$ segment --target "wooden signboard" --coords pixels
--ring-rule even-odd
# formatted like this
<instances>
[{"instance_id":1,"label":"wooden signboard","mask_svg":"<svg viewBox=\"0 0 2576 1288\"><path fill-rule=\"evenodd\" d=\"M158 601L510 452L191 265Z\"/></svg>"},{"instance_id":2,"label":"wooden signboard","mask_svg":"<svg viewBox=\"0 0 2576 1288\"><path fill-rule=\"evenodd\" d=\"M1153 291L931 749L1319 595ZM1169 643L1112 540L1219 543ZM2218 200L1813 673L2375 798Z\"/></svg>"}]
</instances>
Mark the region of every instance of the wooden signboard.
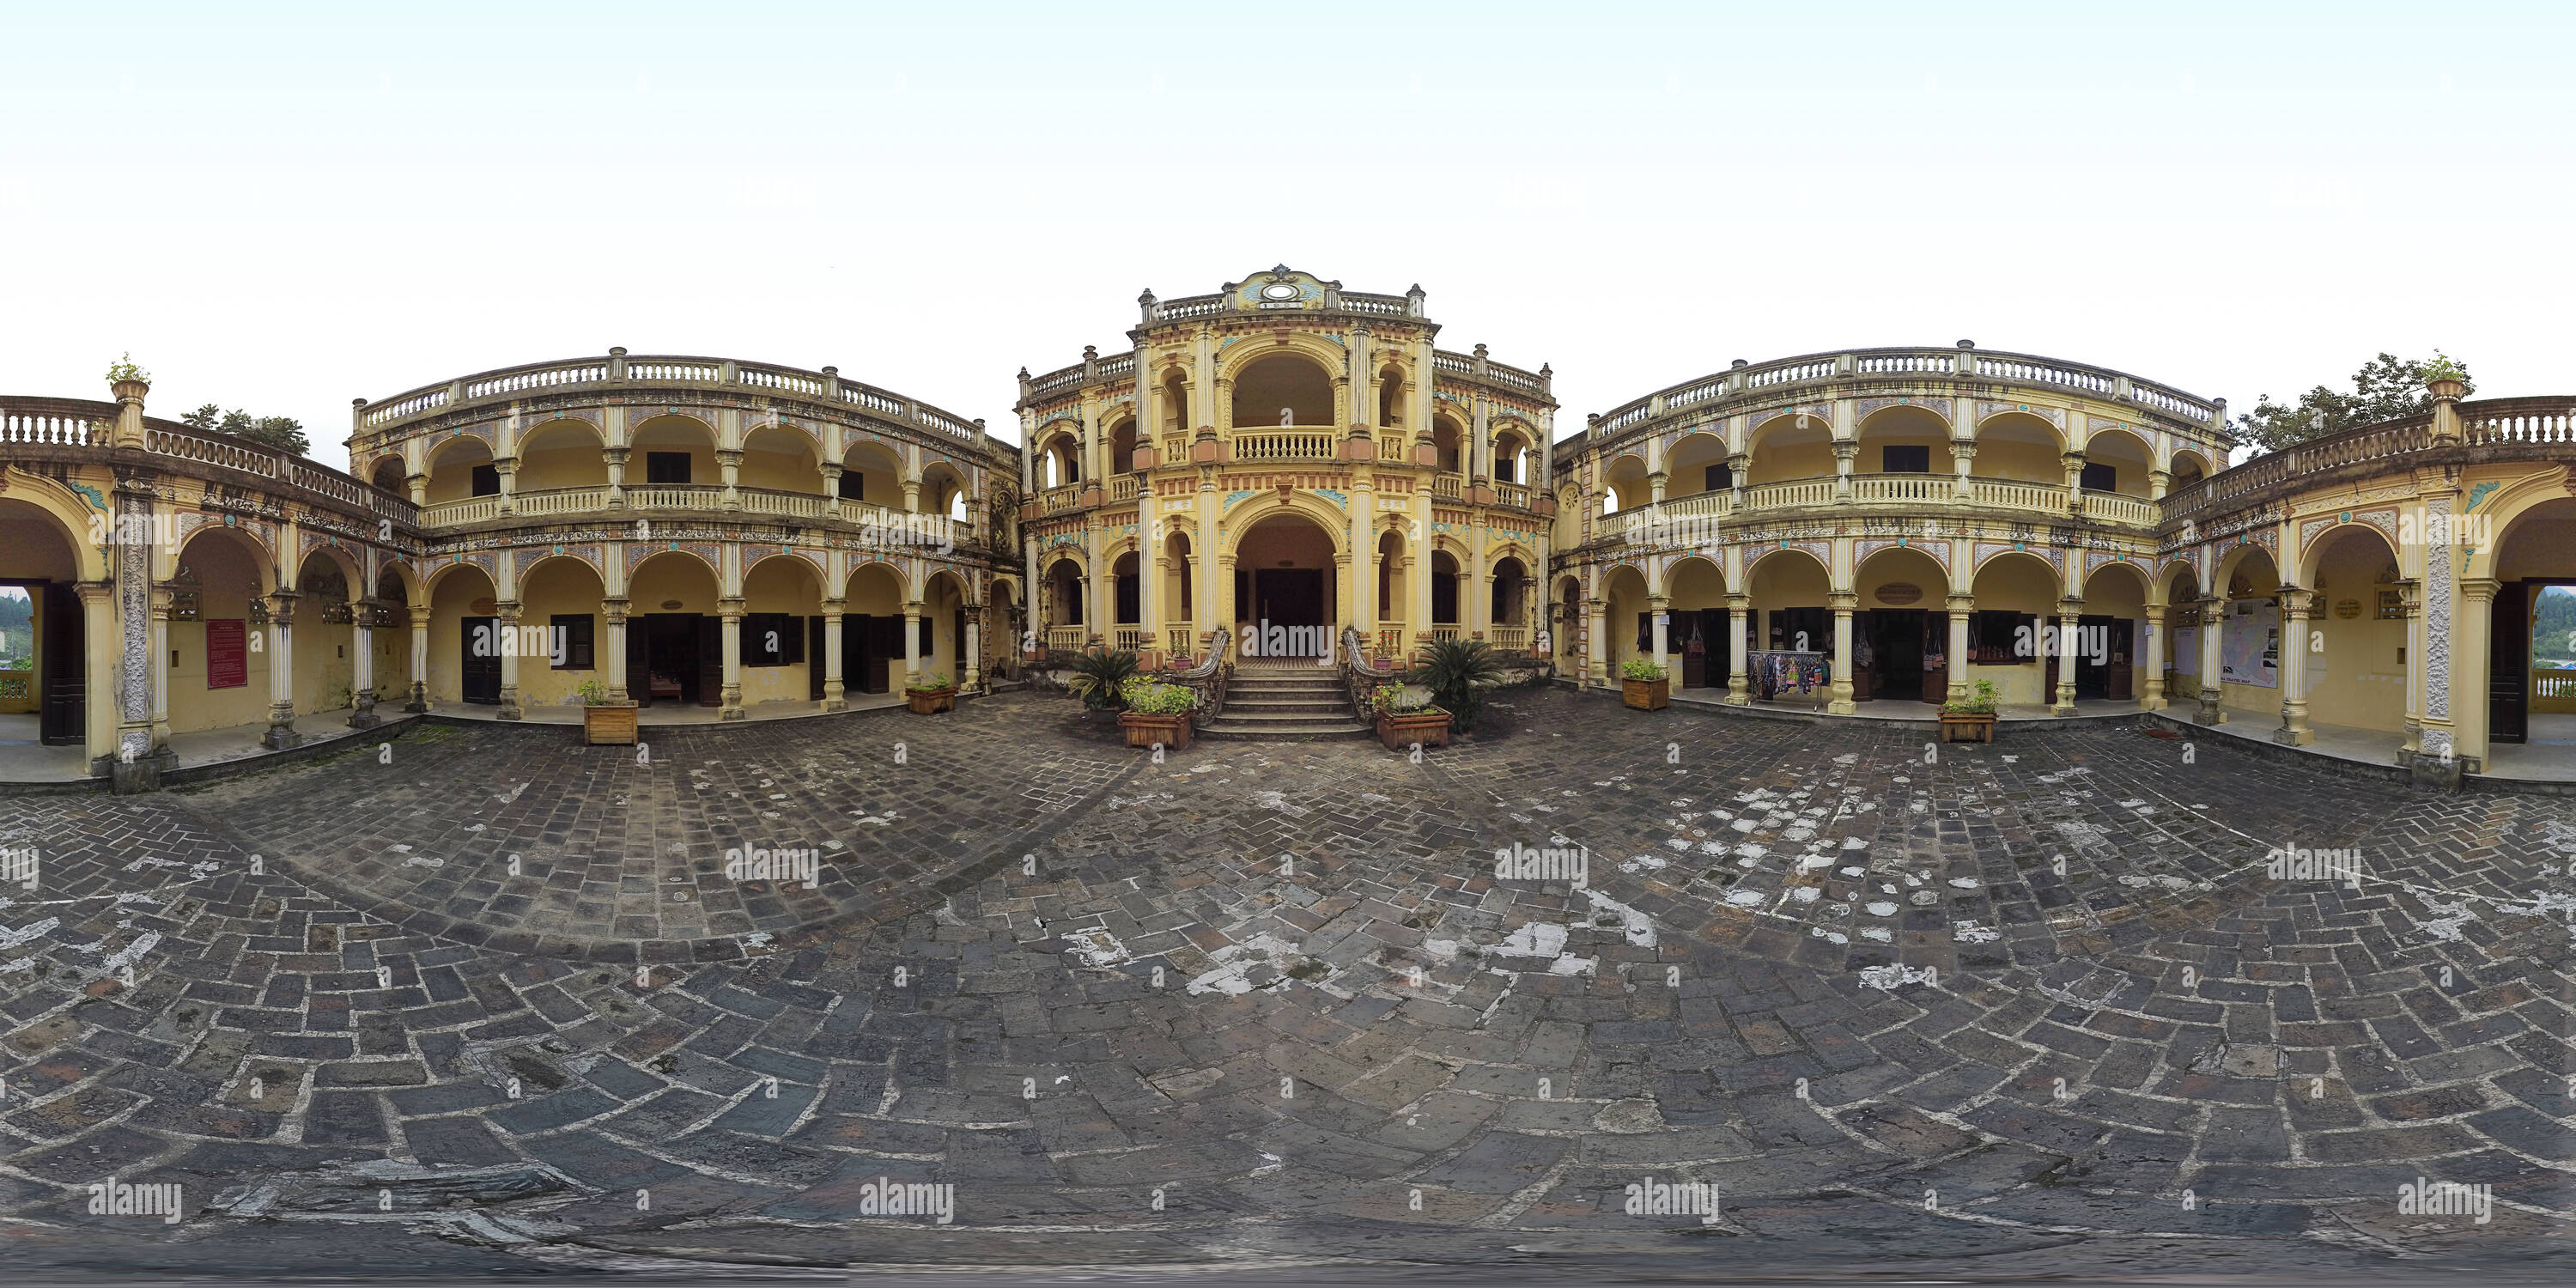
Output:
<instances>
[{"instance_id":1,"label":"wooden signboard","mask_svg":"<svg viewBox=\"0 0 2576 1288\"><path fill-rule=\"evenodd\" d=\"M204 622L207 650L207 688L214 689L247 686L247 651L245 622L238 619L218 619Z\"/></svg>"}]
</instances>

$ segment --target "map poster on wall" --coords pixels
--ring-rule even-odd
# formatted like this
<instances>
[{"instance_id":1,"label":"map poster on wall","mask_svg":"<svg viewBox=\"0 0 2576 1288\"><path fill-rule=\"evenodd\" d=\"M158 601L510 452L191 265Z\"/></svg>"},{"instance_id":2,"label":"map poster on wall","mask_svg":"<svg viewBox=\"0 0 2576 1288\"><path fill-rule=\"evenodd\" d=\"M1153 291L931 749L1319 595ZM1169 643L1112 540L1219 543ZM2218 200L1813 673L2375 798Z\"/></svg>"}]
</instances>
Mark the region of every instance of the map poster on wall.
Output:
<instances>
[{"instance_id":1,"label":"map poster on wall","mask_svg":"<svg viewBox=\"0 0 2576 1288\"><path fill-rule=\"evenodd\" d=\"M207 651L207 688L212 689L240 687L247 685L247 657L244 621L237 619L208 620L204 623Z\"/></svg>"},{"instance_id":2,"label":"map poster on wall","mask_svg":"<svg viewBox=\"0 0 2576 1288\"><path fill-rule=\"evenodd\" d=\"M2169 667L2180 674L2197 674L2200 667L2197 628L2185 627L2170 630Z\"/></svg>"},{"instance_id":3,"label":"map poster on wall","mask_svg":"<svg viewBox=\"0 0 2576 1288\"><path fill-rule=\"evenodd\" d=\"M2269 603L2242 601L2230 605L2222 627L2222 682L2268 688L2278 688L2279 629L2277 608Z\"/></svg>"}]
</instances>

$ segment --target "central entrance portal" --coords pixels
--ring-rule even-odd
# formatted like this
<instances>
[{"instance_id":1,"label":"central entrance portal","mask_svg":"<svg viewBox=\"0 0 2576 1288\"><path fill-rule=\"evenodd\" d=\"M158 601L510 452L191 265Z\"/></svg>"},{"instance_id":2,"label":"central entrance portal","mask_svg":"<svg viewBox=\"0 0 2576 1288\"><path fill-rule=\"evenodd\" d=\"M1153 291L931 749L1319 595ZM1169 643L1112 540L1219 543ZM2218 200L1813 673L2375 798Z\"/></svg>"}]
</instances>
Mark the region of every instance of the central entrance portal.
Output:
<instances>
[{"instance_id":1,"label":"central entrance portal","mask_svg":"<svg viewBox=\"0 0 2576 1288\"><path fill-rule=\"evenodd\" d=\"M1235 615L1243 656L1311 659L1331 655L1335 630L1335 567L1338 556L1330 534L1300 514L1274 514L1255 524L1238 543Z\"/></svg>"}]
</instances>

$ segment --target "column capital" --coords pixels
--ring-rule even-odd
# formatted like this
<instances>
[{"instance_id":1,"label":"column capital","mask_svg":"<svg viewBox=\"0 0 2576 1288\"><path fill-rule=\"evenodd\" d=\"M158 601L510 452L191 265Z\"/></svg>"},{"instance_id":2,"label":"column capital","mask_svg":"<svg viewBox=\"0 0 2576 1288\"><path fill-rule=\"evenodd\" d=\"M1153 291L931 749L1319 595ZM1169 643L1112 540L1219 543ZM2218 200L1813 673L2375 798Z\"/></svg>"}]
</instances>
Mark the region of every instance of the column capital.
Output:
<instances>
[{"instance_id":1,"label":"column capital","mask_svg":"<svg viewBox=\"0 0 2576 1288\"><path fill-rule=\"evenodd\" d=\"M2458 584L2463 594L2474 600L2485 602L2491 601L2499 592L2502 583L2498 579L2488 578L2462 578Z\"/></svg>"},{"instance_id":2,"label":"column capital","mask_svg":"<svg viewBox=\"0 0 2576 1288\"><path fill-rule=\"evenodd\" d=\"M727 621L735 621L745 614L747 600L737 597L719 598L718 605L720 615Z\"/></svg>"},{"instance_id":3,"label":"column capital","mask_svg":"<svg viewBox=\"0 0 2576 1288\"><path fill-rule=\"evenodd\" d=\"M1951 591L1946 596L1947 610L1953 613L1975 612L1975 599L1973 593L1964 591Z\"/></svg>"},{"instance_id":4,"label":"column capital","mask_svg":"<svg viewBox=\"0 0 2576 1288\"><path fill-rule=\"evenodd\" d=\"M1751 610L1751 598L1749 594L1743 593L1731 593L1726 596L1726 605L1730 613L1741 613Z\"/></svg>"},{"instance_id":5,"label":"column capital","mask_svg":"<svg viewBox=\"0 0 2576 1288\"><path fill-rule=\"evenodd\" d=\"M2080 616L2086 602L2079 596L2063 597L2058 603L2057 608L2059 617L2073 617Z\"/></svg>"},{"instance_id":6,"label":"column capital","mask_svg":"<svg viewBox=\"0 0 2576 1288\"><path fill-rule=\"evenodd\" d=\"M1854 591L1835 591L1828 594L1828 606L1838 614L1847 613L1858 609L1859 595Z\"/></svg>"},{"instance_id":7,"label":"column capital","mask_svg":"<svg viewBox=\"0 0 2576 1288\"><path fill-rule=\"evenodd\" d=\"M2284 617L2304 619L2314 612L2318 598L2317 591L2284 585L2278 592Z\"/></svg>"}]
</instances>

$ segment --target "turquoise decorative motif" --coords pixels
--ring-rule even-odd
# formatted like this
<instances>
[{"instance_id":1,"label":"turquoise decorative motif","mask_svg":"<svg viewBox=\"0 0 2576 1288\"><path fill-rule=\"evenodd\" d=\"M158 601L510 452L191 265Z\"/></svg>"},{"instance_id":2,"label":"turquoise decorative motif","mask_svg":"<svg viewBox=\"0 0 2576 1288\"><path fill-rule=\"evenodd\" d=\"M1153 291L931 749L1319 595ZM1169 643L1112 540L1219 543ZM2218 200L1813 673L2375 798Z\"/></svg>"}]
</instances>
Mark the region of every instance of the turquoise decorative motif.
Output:
<instances>
[{"instance_id":1,"label":"turquoise decorative motif","mask_svg":"<svg viewBox=\"0 0 2576 1288\"><path fill-rule=\"evenodd\" d=\"M2474 511L2483 500L2502 486L2501 481L2491 480L2477 484L2473 487L2463 513Z\"/></svg>"},{"instance_id":2,"label":"turquoise decorative motif","mask_svg":"<svg viewBox=\"0 0 2576 1288\"><path fill-rule=\"evenodd\" d=\"M105 513L109 508L102 494L95 486L75 482L66 484L72 490L80 495L92 505Z\"/></svg>"}]
</instances>

